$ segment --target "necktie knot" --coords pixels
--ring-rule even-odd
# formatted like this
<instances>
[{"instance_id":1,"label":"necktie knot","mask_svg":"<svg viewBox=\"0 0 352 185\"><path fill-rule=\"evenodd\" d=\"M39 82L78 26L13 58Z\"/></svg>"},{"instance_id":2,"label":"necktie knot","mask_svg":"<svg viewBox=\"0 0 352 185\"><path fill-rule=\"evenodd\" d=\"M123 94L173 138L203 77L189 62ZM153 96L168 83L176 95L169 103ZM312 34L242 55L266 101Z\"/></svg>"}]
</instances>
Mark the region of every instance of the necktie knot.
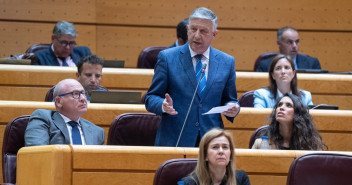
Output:
<instances>
[{"instance_id":1,"label":"necktie knot","mask_svg":"<svg viewBox=\"0 0 352 185\"><path fill-rule=\"evenodd\" d=\"M201 62L201 60L203 56L202 54L197 54L199 55L195 55L195 57L197 60L197 62Z\"/></svg>"},{"instance_id":2,"label":"necktie knot","mask_svg":"<svg viewBox=\"0 0 352 185\"><path fill-rule=\"evenodd\" d=\"M68 66L68 62L67 64L66 59L65 57L56 57L59 58L62 62L62 66Z\"/></svg>"},{"instance_id":3,"label":"necktie knot","mask_svg":"<svg viewBox=\"0 0 352 185\"><path fill-rule=\"evenodd\" d=\"M74 121L70 121L68 122L71 126L72 127L77 127L78 123Z\"/></svg>"}]
</instances>

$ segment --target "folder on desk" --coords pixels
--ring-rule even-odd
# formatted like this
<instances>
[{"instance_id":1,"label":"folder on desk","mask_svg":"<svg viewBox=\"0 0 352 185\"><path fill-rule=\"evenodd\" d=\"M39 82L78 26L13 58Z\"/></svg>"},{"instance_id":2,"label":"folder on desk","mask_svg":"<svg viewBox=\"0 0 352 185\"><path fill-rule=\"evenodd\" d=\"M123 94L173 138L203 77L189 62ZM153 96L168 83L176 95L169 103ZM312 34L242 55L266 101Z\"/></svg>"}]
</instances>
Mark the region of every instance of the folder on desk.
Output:
<instances>
[{"instance_id":1,"label":"folder on desk","mask_svg":"<svg viewBox=\"0 0 352 185\"><path fill-rule=\"evenodd\" d=\"M338 110L339 107L336 105L332 105L321 104L317 105L308 105L308 108L311 109L318 109L333 110Z\"/></svg>"},{"instance_id":2,"label":"folder on desk","mask_svg":"<svg viewBox=\"0 0 352 185\"><path fill-rule=\"evenodd\" d=\"M104 62L103 67L110 68L124 68L125 61L123 60L104 60Z\"/></svg>"},{"instance_id":3,"label":"folder on desk","mask_svg":"<svg viewBox=\"0 0 352 185\"><path fill-rule=\"evenodd\" d=\"M90 102L93 103L102 103L121 104L141 104L141 92L135 91L92 91L91 96Z\"/></svg>"}]
</instances>

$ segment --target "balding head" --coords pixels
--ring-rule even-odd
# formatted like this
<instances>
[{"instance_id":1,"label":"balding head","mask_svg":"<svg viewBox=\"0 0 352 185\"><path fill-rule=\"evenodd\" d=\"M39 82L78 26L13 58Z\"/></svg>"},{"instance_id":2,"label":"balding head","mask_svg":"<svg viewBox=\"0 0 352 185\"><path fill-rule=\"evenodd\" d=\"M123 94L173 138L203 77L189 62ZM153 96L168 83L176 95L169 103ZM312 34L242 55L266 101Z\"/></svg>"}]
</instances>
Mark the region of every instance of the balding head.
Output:
<instances>
[{"instance_id":1,"label":"balding head","mask_svg":"<svg viewBox=\"0 0 352 185\"><path fill-rule=\"evenodd\" d=\"M66 79L61 81L55 86L55 88L53 94L55 101L56 110L60 113L64 115L74 121L78 121L76 120L83 115L87 110L87 100L85 94L84 89L80 83L77 80L73 79ZM77 94L78 92L79 96L79 97L74 98L73 93Z\"/></svg>"}]
</instances>

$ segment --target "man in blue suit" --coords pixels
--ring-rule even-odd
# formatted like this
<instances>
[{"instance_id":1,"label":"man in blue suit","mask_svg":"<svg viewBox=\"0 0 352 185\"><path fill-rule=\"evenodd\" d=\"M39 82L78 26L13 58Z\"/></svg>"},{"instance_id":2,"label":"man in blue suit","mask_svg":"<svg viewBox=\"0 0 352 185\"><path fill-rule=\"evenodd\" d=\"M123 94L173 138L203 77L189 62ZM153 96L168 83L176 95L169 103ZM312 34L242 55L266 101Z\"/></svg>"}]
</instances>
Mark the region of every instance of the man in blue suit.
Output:
<instances>
[{"instance_id":1,"label":"man in blue suit","mask_svg":"<svg viewBox=\"0 0 352 185\"><path fill-rule=\"evenodd\" d=\"M84 46L79 47L75 47L76 43L76 30L73 24L65 21L61 21L56 24L53 30L53 34L51 38L52 42L51 46L47 49L37 51L35 54L38 60L38 61L32 64L36 65L59 66L76 66L80 58L84 56L91 55L91 52L89 48Z\"/></svg>"},{"instance_id":2,"label":"man in blue suit","mask_svg":"<svg viewBox=\"0 0 352 185\"><path fill-rule=\"evenodd\" d=\"M320 63L318 59L307 55L301 54L298 53L299 47L299 35L298 31L294 28L290 27L284 27L280 29L279 29L277 33L277 44L279 48L280 53L286 55L290 56L293 60L295 65L296 70L299 69L321 69ZM269 58L261 61L257 69L255 70L258 72L268 72L271 61L274 58L272 57Z\"/></svg>"},{"instance_id":3,"label":"man in blue suit","mask_svg":"<svg viewBox=\"0 0 352 185\"><path fill-rule=\"evenodd\" d=\"M211 47L210 44L217 34L217 16L210 10L206 8L198 8L192 12L189 18L188 33L188 41L185 45L164 50L160 52L158 58L152 83L147 93L145 100L146 109L162 117L158 130L155 143L156 146L180 146L193 147L198 146L200 138L209 130L214 127L224 128L221 116L221 114L213 114L201 115L214 107L230 104L233 107L222 113L226 116L228 120L233 121L234 117L239 113L239 106L237 102L236 78L234 57L231 56ZM192 97L200 80L200 84L190 110L189 116L183 127L186 115L191 103ZM197 62L201 66L206 66L204 74L199 76L199 81L196 73L202 67L198 67ZM180 131L184 128L182 133Z\"/></svg>"}]
</instances>

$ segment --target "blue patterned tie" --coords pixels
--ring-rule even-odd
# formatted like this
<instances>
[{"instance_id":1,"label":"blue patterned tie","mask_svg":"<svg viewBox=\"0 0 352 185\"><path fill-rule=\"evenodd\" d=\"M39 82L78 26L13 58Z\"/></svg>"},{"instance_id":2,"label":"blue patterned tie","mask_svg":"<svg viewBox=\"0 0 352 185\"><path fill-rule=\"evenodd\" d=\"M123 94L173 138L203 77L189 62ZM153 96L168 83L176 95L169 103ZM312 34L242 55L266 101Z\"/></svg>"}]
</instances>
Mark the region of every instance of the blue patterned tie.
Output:
<instances>
[{"instance_id":1,"label":"blue patterned tie","mask_svg":"<svg viewBox=\"0 0 352 185\"><path fill-rule=\"evenodd\" d=\"M204 72L202 76L202 64L201 60L203 55L196 55L195 58L197 59L196 70L197 83L201 77L202 77L202 78L199 85L198 90L198 91L202 97L203 95L203 93L206 86L206 78Z\"/></svg>"},{"instance_id":2,"label":"blue patterned tie","mask_svg":"<svg viewBox=\"0 0 352 185\"><path fill-rule=\"evenodd\" d=\"M67 122L71 125L72 129L72 133L71 131L72 136L72 140L73 144L80 145L82 145L81 137L80 132L78 128L78 123L74 121L69 121L71 122Z\"/></svg>"},{"instance_id":3,"label":"blue patterned tie","mask_svg":"<svg viewBox=\"0 0 352 185\"><path fill-rule=\"evenodd\" d=\"M62 57L58 57L62 62L62 66L69 66L67 62L66 63L66 58Z\"/></svg>"}]
</instances>

